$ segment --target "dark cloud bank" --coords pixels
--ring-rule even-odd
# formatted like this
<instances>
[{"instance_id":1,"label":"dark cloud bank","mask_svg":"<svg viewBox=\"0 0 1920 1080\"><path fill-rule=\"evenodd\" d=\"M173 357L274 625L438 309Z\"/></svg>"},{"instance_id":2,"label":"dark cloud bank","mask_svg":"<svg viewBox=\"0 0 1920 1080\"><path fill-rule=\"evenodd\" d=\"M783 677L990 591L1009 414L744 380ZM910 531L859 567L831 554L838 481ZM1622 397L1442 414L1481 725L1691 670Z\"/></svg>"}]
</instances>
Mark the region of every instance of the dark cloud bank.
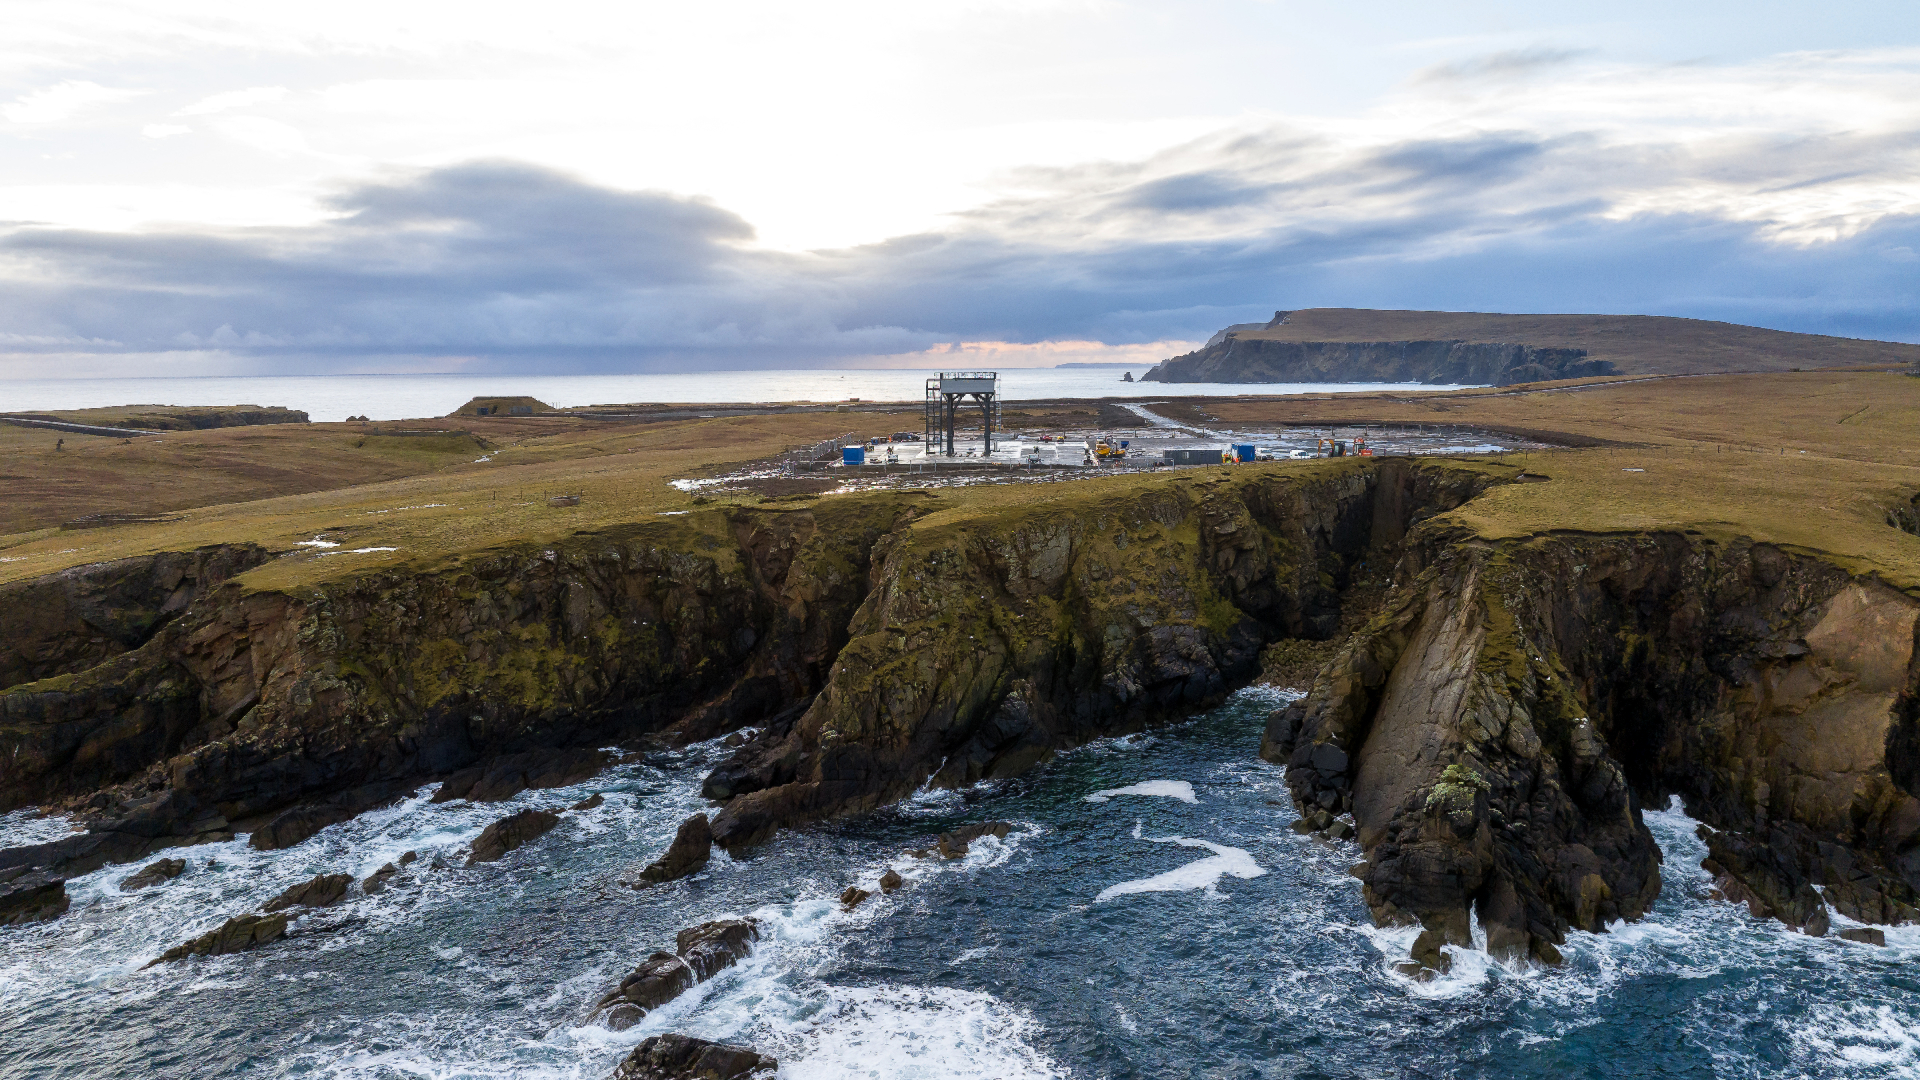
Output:
<instances>
[{"instance_id":1,"label":"dark cloud bank","mask_svg":"<svg viewBox=\"0 0 1920 1080\"><path fill-rule=\"evenodd\" d=\"M1485 136L1316 159L1316 145L1300 138L1243 139L1195 150L1177 161L1050 172L1045 195L961 215L949 231L848 250L791 255L753 250L749 222L704 200L604 189L552 171L510 162L473 163L358 187L335 199L336 218L312 227L123 235L16 225L0 231L0 344L10 376L59 375L57 356L223 352L242 370L281 373L378 370L384 358L472 358L468 370L575 372L777 367L912 351L952 340L1096 339L1115 344L1197 337L1281 307L1336 306L1673 314L1840 335L1919 340L1920 218L1888 217L1846 238L1791 245L1764 238L1765 225L1701 215L1604 216L1614 188L1654 173L1757 168L1756 186L1804 182L1745 147L1679 166L1658 154L1636 161L1571 140ZM1826 158L1873 159L1871 148L1793 149L1794 167L1818 171ZM165 374L149 358L128 374Z\"/></svg>"}]
</instances>

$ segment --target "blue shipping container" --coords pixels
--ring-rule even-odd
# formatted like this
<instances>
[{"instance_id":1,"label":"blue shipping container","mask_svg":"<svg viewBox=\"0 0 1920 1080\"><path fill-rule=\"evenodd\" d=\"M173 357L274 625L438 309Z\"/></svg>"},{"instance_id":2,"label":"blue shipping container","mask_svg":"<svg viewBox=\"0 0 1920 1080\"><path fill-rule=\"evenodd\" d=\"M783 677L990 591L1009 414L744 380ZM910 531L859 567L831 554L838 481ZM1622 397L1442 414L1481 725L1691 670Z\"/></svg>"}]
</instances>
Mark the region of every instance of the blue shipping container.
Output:
<instances>
[{"instance_id":1,"label":"blue shipping container","mask_svg":"<svg viewBox=\"0 0 1920 1080\"><path fill-rule=\"evenodd\" d=\"M843 458L843 465L864 465L865 451L863 447L854 446L842 448Z\"/></svg>"},{"instance_id":2,"label":"blue shipping container","mask_svg":"<svg viewBox=\"0 0 1920 1080\"><path fill-rule=\"evenodd\" d=\"M1256 448L1254 444L1232 444L1232 451L1235 459L1242 463L1249 463L1256 460Z\"/></svg>"}]
</instances>

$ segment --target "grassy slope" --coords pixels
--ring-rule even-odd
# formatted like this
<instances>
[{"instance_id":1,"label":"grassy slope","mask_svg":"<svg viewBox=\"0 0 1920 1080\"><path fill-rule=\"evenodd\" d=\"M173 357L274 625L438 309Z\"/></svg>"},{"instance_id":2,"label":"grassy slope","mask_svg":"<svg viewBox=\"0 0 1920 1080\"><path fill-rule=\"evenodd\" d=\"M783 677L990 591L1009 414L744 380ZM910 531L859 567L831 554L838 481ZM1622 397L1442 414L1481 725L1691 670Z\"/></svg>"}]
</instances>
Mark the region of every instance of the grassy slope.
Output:
<instances>
[{"instance_id":1,"label":"grassy slope","mask_svg":"<svg viewBox=\"0 0 1920 1080\"><path fill-rule=\"evenodd\" d=\"M143 486L180 490L179 521L76 531L18 527L14 502L8 503L9 534L0 535L0 581L33 576L76 564L222 542L253 541L279 550L323 532L341 548L396 547L398 552L323 556L308 550L263 568L250 578L272 587L341 576L367 566L433 562L459 552L518 542L536 542L690 506L690 499L665 481L730 462L750 460L845 430L844 416L809 415L736 418L629 426L590 421L486 421L464 417L459 426L504 450L484 464L470 445L456 453L435 448L443 439L365 439L357 425L324 424L202 432L106 446L101 451L146 452L150 458L113 459L111 468L53 460L52 439L21 449L20 457L40 456L42 469L95 469L68 475L104 477L135 495ZM325 489L247 499L246 480L297 492L301 483ZM546 498L561 493L582 495L579 506L552 508ZM376 472L369 483L350 480L353 469ZM223 489L242 497L205 506ZM63 458L80 456L70 435ZM156 496L144 506L164 506L166 497ZM22 466L11 462L0 468L15 474Z\"/></svg>"},{"instance_id":2,"label":"grassy slope","mask_svg":"<svg viewBox=\"0 0 1920 1080\"><path fill-rule=\"evenodd\" d=\"M1519 536L1553 530L1604 532L1691 528L1723 540L1743 535L1826 555L1857 572L1874 572L1900 587L1920 593L1920 539L1885 524L1885 508L1920 491L1920 380L1892 374L1831 372L1604 383L1572 393L1319 396L1301 399L1216 399L1190 406L1201 418L1242 426L1285 423L1442 422L1568 432L1629 445L1468 460L1506 477L1523 470L1553 478L1547 482L1503 486L1456 512L1454 518L1490 536ZM557 541L571 533L688 509L694 503L666 481L839 433L846 417L819 413L577 428L521 438L512 449L483 466L467 461L424 474L336 490L203 507L172 523L0 537L0 581L30 576L85 562L222 541L252 540L279 549L322 532L348 548L394 546L398 552L324 556L302 550L247 575L258 588L287 587L397 564L436 566L466 551ZM1214 470L1185 470L1041 485L984 486L940 490L926 527L958 524L975 515L1087 508L1140 486L1203 481ZM1295 462L1235 469L1314 470L1357 467L1358 462ZM547 494L583 494L578 507L550 508Z\"/></svg>"},{"instance_id":3,"label":"grassy slope","mask_svg":"<svg viewBox=\"0 0 1920 1080\"><path fill-rule=\"evenodd\" d=\"M1291 312L1287 323L1275 329L1239 332L1241 340L1337 341L1464 340L1586 349L1592 358L1612 360L1625 373L1698 373L1724 371L1786 371L1792 368L1830 368L1882 363L1920 363L1920 346L1785 332L1718 322L1654 316L1586 315L1527 315L1330 308Z\"/></svg>"}]
</instances>

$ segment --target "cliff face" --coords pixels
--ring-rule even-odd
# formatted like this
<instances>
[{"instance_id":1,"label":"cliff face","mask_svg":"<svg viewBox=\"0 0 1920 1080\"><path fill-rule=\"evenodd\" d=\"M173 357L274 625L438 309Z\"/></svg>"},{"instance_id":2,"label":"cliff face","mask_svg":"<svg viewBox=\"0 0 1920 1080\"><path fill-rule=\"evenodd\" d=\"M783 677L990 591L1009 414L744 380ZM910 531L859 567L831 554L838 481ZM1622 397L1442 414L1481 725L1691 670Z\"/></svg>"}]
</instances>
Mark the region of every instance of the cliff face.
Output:
<instances>
[{"instance_id":1,"label":"cliff face","mask_svg":"<svg viewBox=\"0 0 1920 1080\"><path fill-rule=\"evenodd\" d=\"M140 645L215 585L268 559L268 553L253 545L210 547L192 552L173 552L83 566L43 578L0 585L0 688L86 669Z\"/></svg>"},{"instance_id":2,"label":"cliff face","mask_svg":"<svg viewBox=\"0 0 1920 1080\"><path fill-rule=\"evenodd\" d=\"M1333 637L1358 579L1393 578L1380 607L1317 674L1309 695L1270 720L1260 752L1281 763L1303 819L1321 829L1351 811L1368 860L1360 872L1376 919L1424 926L1422 958L1467 940L1476 913L1494 952L1553 960L1567 930L1640 917L1657 896L1659 854L1640 812L1675 795L1709 827L1710 864L1727 896L1817 934L1833 910L1869 922L1906 921L1920 908L1920 601L1811 557L1680 534L1485 540L1435 518L1493 483L1485 472L1386 458L1314 466L1201 471L1134 485L1089 484L1053 498L954 508L914 492L825 500L808 510L710 510L576 536L554 547L491 552L434 570L400 570L291 592L250 592L226 578L268 557L254 548L216 549L94 566L11 587L0 628L16 683L0 691L0 809L51 803L81 812L89 834L0 853L0 872L25 865L72 871L246 828L288 843L420 782L498 758L531 773L540 753L649 735L696 740L751 726L755 735L707 779L715 840L736 850L797 822L867 810L918 790L1016 774L1062 748L1194 712L1250 680L1267 641Z\"/></svg>"},{"instance_id":3,"label":"cliff face","mask_svg":"<svg viewBox=\"0 0 1920 1080\"><path fill-rule=\"evenodd\" d=\"M4 861L138 858L151 844L221 834L236 820L262 817L306 800L449 772L488 757L532 749L587 745L679 725L694 738L761 720L817 691L865 589L867 552L912 509L906 497L828 503L816 511L704 513L582 538L554 549L497 554L431 574L395 572L295 594L245 592L231 584L203 596L138 647L58 677L15 685L0 694L0 807L80 800L101 839ZM11 647L25 655L56 651L63 633L35 636L36 626L15 626Z\"/></svg>"},{"instance_id":4,"label":"cliff face","mask_svg":"<svg viewBox=\"0 0 1920 1080\"><path fill-rule=\"evenodd\" d=\"M1375 918L1383 924L1421 923L1426 947L1468 943L1469 910L1477 914L1492 952L1553 959L1568 927L1592 931L1643 914L1658 892L1658 851L1640 818L1641 807L1676 795L1707 825L1710 865L1728 896L1815 935L1827 931L1827 905L1860 921L1896 922L1914 918L1920 871L1920 789L1915 716L1920 677L1915 651L1916 601L1900 592L1761 544L1718 545L1690 536L1559 537L1495 544L1432 532L1409 546L1388 605L1318 676L1308 697L1272 717L1262 755L1289 764L1288 783L1303 814L1351 811L1368 859L1361 872Z\"/></svg>"},{"instance_id":5,"label":"cliff face","mask_svg":"<svg viewBox=\"0 0 1920 1080\"><path fill-rule=\"evenodd\" d=\"M1142 377L1143 381L1248 383L1381 382L1495 385L1615 374L1611 361L1590 359L1582 349L1446 340L1380 341L1370 342L1249 340L1231 333L1200 350L1164 361Z\"/></svg>"},{"instance_id":6,"label":"cliff face","mask_svg":"<svg viewBox=\"0 0 1920 1080\"><path fill-rule=\"evenodd\" d=\"M706 793L729 802L713 824L717 841L736 848L799 820L863 810L906 796L926 783L950 787L1017 773L1060 749L1198 709L1251 679L1261 645L1280 637L1326 638L1340 621L1340 591L1352 566L1390 551L1411 522L1465 502L1488 482L1479 474L1395 461L1304 477L1275 473L1176 482L1102 505L921 527L889 539L873 559L873 582L822 694L791 731L767 731L709 778Z\"/></svg>"}]
</instances>

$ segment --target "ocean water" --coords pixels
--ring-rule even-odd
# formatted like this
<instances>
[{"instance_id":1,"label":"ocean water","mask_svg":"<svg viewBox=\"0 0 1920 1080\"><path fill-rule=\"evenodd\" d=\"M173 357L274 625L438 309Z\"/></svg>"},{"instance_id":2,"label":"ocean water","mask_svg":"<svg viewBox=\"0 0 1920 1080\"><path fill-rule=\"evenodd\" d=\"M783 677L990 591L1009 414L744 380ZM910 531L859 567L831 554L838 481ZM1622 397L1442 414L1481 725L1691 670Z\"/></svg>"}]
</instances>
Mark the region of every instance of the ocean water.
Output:
<instances>
[{"instance_id":1,"label":"ocean water","mask_svg":"<svg viewBox=\"0 0 1920 1080\"><path fill-rule=\"evenodd\" d=\"M313 421L337 422L355 414L383 420L444 416L479 395L529 395L556 407L627 403L726 403L884 401L921 402L926 380L935 371L814 369L601 376L481 375L400 375L0 380L0 412L93 408L128 404L281 406L306 411ZM1119 381L1124 370L1142 374L1144 367L1009 369L1001 372L1002 393L1008 401L1060 398L1210 396L1378 391L1383 389L1444 390L1458 387L1416 384L1163 384Z\"/></svg>"},{"instance_id":2,"label":"ocean water","mask_svg":"<svg viewBox=\"0 0 1920 1080\"><path fill-rule=\"evenodd\" d=\"M1453 975L1422 985L1393 973L1413 935L1371 927L1349 868L1359 849L1293 834L1281 770L1255 757L1262 721L1281 695L1256 687L1187 722L1074 750L1022 778L934 794L865 817L792 831L741 861L720 856L698 877L638 893L615 884L661 851L680 819L701 808L698 780L725 751L710 743L632 764L570 789L525 793L506 805L428 804L427 792L278 852L256 853L239 842L185 849L191 867L175 882L126 895L114 887L133 867L111 867L73 882L73 912L53 923L0 929L0 1077L605 1078L631 1045L662 1030L746 1043L780 1058L785 1078L1908 1077L1920 1075L1920 928L1892 928L1886 950L1801 936L1708 897L1694 825L1678 808L1647 815L1665 852L1664 891L1650 919L1569 940L1562 969L1508 969L1456 950ZM738 913L762 918L768 935L752 957L619 1034L587 1023L590 1004L636 962L689 924ZM423 855L384 893L302 916L287 939L251 953L138 970L158 952L319 872L366 874L409 849ZM607 800L495 865L433 870L435 853L452 862L487 822L523 806L561 806L599 790ZM998 817L1016 828L952 863L903 855L942 828ZM892 865L909 884L846 913L834 898L851 883L870 887ZM7 841L58 825L13 814L0 822Z\"/></svg>"}]
</instances>

